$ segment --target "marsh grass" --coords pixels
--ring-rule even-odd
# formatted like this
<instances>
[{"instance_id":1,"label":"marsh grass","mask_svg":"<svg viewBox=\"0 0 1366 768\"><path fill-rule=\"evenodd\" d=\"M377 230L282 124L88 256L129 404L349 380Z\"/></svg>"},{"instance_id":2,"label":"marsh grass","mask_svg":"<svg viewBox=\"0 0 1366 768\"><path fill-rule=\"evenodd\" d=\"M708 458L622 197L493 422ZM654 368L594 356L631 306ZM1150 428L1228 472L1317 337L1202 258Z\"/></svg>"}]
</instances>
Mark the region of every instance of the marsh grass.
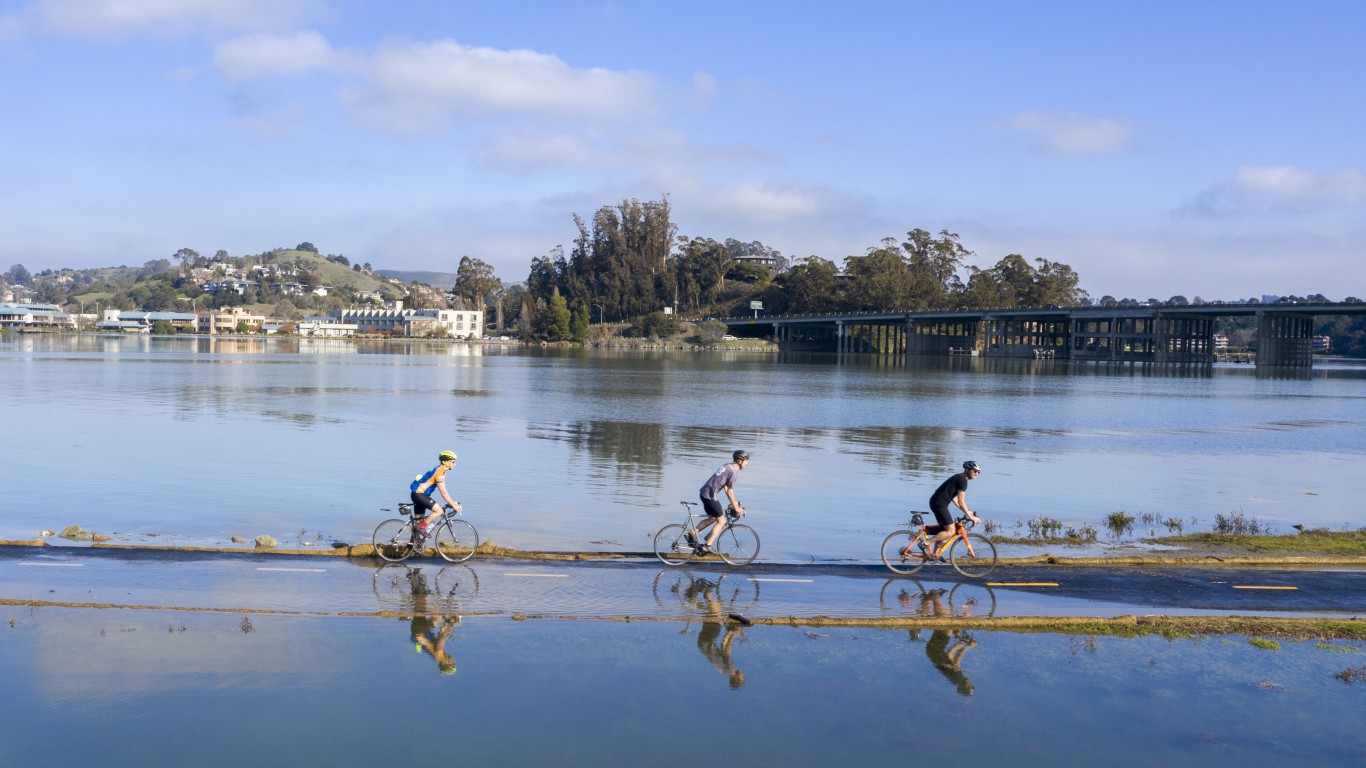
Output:
<instances>
[{"instance_id":1,"label":"marsh grass","mask_svg":"<svg viewBox=\"0 0 1366 768\"><path fill-rule=\"evenodd\" d=\"M1136 518L1128 514L1123 510L1117 510L1106 516L1104 523L1105 527L1117 538L1127 535L1132 532ZM1146 513L1145 517L1151 515L1151 513Z\"/></svg>"},{"instance_id":2,"label":"marsh grass","mask_svg":"<svg viewBox=\"0 0 1366 768\"><path fill-rule=\"evenodd\" d=\"M1216 512L1213 530L1215 533L1241 535L1253 535L1270 534L1272 530L1270 525L1252 516L1246 515L1240 510L1226 514Z\"/></svg>"},{"instance_id":3,"label":"marsh grass","mask_svg":"<svg viewBox=\"0 0 1366 768\"><path fill-rule=\"evenodd\" d=\"M1366 556L1366 529L1353 531L1331 531L1320 529L1311 529L1298 534L1282 535L1265 534L1199 533L1163 537L1147 540L1151 543L1229 548L1255 552L1307 553L1317 554Z\"/></svg>"}]
</instances>

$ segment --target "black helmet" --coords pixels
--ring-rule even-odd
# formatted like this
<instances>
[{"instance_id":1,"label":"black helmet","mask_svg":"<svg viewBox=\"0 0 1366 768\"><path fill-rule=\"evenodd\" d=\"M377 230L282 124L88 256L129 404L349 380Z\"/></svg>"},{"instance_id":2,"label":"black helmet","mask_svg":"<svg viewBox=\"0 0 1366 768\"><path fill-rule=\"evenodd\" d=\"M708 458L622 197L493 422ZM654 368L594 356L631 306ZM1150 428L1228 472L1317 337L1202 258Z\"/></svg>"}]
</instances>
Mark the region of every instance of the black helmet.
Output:
<instances>
[{"instance_id":1,"label":"black helmet","mask_svg":"<svg viewBox=\"0 0 1366 768\"><path fill-rule=\"evenodd\" d=\"M962 464L964 471L974 471L981 472L981 467L977 462L973 461L967 461Z\"/></svg>"},{"instance_id":2,"label":"black helmet","mask_svg":"<svg viewBox=\"0 0 1366 768\"><path fill-rule=\"evenodd\" d=\"M748 460L750 456L747 451L741 450L736 450L733 454L733 461L738 462Z\"/></svg>"}]
</instances>

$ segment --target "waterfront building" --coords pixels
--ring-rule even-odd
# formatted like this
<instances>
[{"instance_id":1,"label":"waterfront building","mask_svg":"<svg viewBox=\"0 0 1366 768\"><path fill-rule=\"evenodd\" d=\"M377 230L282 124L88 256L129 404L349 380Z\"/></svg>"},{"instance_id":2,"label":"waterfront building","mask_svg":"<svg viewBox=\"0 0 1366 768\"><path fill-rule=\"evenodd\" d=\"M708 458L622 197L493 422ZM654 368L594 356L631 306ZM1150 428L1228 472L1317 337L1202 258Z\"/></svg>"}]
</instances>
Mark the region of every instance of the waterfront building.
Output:
<instances>
[{"instance_id":1,"label":"waterfront building","mask_svg":"<svg viewBox=\"0 0 1366 768\"><path fill-rule=\"evenodd\" d=\"M51 304L0 303L0 327L12 329L35 329L66 330L75 328L75 319L63 311L59 306Z\"/></svg>"}]
</instances>

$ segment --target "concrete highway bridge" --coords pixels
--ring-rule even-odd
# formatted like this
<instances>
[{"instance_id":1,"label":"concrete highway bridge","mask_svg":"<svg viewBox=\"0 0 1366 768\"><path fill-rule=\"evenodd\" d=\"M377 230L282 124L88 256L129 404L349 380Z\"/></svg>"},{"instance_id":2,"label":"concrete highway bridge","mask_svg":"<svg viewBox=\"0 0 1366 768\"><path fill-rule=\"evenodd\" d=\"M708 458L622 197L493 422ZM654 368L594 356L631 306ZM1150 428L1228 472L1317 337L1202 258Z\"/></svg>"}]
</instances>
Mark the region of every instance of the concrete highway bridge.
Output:
<instances>
[{"instance_id":1,"label":"concrete highway bridge","mask_svg":"<svg viewBox=\"0 0 1366 768\"><path fill-rule=\"evenodd\" d=\"M738 337L772 338L784 346L876 355L958 355L1109 362L1174 363L1212 363L1215 359L1214 328L1216 317L1256 316L1259 342L1255 360L1258 368L1310 368L1312 364L1312 339L1315 317L1366 314L1366 303L1289 303L1121 307L1055 307L973 310L903 311L774 316L724 319L730 333Z\"/></svg>"}]
</instances>

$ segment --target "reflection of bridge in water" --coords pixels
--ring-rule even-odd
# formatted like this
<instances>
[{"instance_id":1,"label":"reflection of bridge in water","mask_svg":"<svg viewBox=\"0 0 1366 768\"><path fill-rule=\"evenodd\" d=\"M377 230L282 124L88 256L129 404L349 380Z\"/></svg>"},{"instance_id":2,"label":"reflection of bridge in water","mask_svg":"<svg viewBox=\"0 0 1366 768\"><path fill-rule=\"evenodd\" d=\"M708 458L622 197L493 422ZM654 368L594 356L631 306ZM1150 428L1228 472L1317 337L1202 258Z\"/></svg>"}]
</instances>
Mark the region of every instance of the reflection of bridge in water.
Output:
<instances>
[{"instance_id":1,"label":"reflection of bridge in water","mask_svg":"<svg viewBox=\"0 0 1366 768\"><path fill-rule=\"evenodd\" d=\"M1263 304L1133 307L1070 307L794 315L724 320L736 336L773 338L783 345L846 353L885 355L979 355L988 357L1055 359L1102 362L1207 363L1215 362L1214 324L1217 317L1256 316L1258 325L1258 349L1254 360L1258 368L1309 368L1312 364L1312 337L1315 316L1366 315L1366 304L1327 303L1323 304Z\"/></svg>"}]
</instances>

